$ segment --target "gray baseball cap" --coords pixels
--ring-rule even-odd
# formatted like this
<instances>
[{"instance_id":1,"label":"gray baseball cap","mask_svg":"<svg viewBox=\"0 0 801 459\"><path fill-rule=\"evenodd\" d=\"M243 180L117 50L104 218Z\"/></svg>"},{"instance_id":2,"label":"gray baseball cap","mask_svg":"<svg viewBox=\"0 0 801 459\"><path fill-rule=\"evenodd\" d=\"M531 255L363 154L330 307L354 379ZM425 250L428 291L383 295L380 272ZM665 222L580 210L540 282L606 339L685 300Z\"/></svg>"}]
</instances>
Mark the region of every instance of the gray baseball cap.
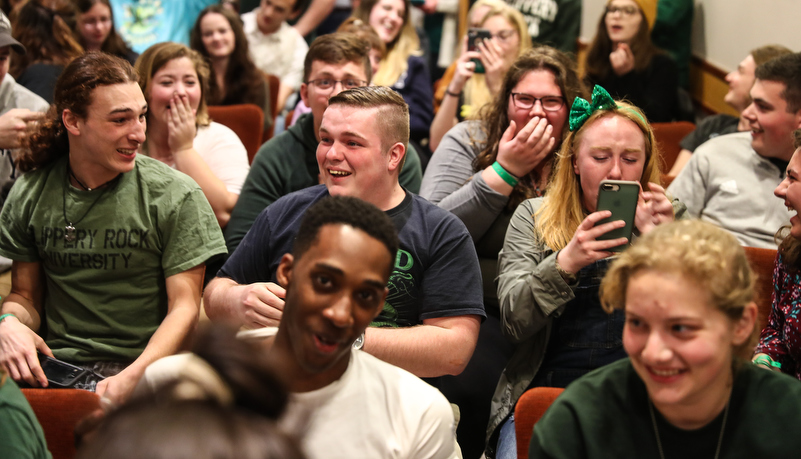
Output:
<instances>
[{"instance_id":1,"label":"gray baseball cap","mask_svg":"<svg viewBox=\"0 0 801 459\"><path fill-rule=\"evenodd\" d=\"M12 31L11 24L7 16L0 10L0 47L6 46L10 46L20 54L26 54L26 49L22 44L12 37Z\"/></svg>"}]
</instances>

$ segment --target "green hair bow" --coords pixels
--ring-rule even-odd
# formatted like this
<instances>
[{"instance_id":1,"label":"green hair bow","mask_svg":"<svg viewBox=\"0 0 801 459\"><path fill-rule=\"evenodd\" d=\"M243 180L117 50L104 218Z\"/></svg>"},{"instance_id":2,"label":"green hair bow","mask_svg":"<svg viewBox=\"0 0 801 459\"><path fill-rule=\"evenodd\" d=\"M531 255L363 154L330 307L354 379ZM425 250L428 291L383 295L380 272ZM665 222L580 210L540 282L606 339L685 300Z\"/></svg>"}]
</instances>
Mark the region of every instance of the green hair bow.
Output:
<instances>
[{"instance_id":1,"label":"green hair bow","mask_svg":"<svg viewBox=\"0 0 801 459\"><path fill-rule=\"evenodd\" d=\"M599 85L595 85L592 92L591 103L581 97L576 97L570 110L569 117L569 130L573 132L577 131L595 111L602 110L608 110L616 107L616 103L609 93Z\"/></svg>"}]
</instances>

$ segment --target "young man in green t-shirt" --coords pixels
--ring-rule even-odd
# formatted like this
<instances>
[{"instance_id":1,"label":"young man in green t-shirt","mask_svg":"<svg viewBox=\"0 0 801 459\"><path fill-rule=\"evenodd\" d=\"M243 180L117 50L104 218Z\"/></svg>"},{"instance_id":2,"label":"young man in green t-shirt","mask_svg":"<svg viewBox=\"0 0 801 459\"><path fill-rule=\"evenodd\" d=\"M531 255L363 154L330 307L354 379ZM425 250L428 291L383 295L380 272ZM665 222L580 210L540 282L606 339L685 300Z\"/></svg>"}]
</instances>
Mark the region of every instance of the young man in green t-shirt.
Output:
<instances>
[{"instance_id":1,"label":"young man in green t-shirt","mask_svg":"<svg viewBox=\"0 0 801 459\"><path fill-rule=\"evenodd\" d=\"M0 366L15 380L34 386L48 386L36 352L77 364L108 378L96 383L97 393L118 403L126 398L149 363L181 349L197 323L205 260L225 252L224 241L213 213L200 188L191 179L154 160L137 154L145 138L145 115L147 106L133 69L126 61L101 53L87 53L67 66L56 84L54 103L56 108L28 140L28 148L18 157L18 167L25 172L11 191L0 216L0 254L12 259L12 290L0 306Z\"/></svg>"}]
</instances>

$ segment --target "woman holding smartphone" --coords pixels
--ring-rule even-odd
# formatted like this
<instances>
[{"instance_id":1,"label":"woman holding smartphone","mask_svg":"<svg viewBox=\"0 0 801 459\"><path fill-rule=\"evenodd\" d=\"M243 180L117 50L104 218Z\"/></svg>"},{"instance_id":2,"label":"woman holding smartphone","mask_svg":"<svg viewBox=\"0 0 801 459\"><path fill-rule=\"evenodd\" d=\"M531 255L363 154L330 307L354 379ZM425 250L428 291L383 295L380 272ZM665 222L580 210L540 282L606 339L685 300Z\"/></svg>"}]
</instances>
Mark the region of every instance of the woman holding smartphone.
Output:
<instances>
[{"instance_id":1,"label":"woman holding smartphone","mask_svg":"<svg viewBox=\"0 0 801 459\"><path fill-rule=\"evenodd\" d=\"M469 119L477 119L481 108L491 103L500 92L505 74L519 56L531 48L531 41L524 18L517 10L506 4L497 5L487 11L478 1L472 8L479 8L483 15L476 23L474 28L485 29L491 37L478 44L475 50L469 51L467 39L463 42L462 53L443 78L435 95L435 106L438 106L430 131L430 147L435 151L444 135L459 122ZM480 62L481 68L476 68Z\"/></svg>"},{"instance_id":2,"label":"woman holding smartphone","mask_svg":"<svg viewBox=\"0 0 801 459\"><path fill-rule=\"evenodd\" d=\"M709 223L694 220L673 223L656 229L619 257L601 283L601 300L605 310L625 313L623 344L628 357L571 383L536 424L529 448L529 457L571 459L613 457L640 458L736 458L796 458L801 448L800 436L776 434L795 430L801 408L801 384L787 377L747 364L752 349L757 308L752 300L754 277L742 247L730 233Z\"/></svg>"},{"instance_id":3,"label":"woman holding smartphone","mask_svg":"<svg viewBox=\"0 0 801 459\"><path fill-rule=\"evenodd\" d=\"M568 111L575 98L584 93L572 59L554 48L540 47L525 52L515 61L506 74L499 94L492 103L484 119L461 122L449 131L434 154L423 178L420 195L457 216L465 223L475 243L482 274L484 303L487 319L482 323L475 352L465 371L459 376L442 378L440 389L460 406L462 417L459 424L458 439L466 457L471 457L474 443L478 457L484 448L484 435L489 415L489 403L504 365L512 354L512 344L501 334L499 305L494 280L497 274L497 260L510 219L517 206L526 199L541 196L548 185L554 156L568 130Z\"/></svg>"},{"instance_id":4,"label":"woman holding smartphone","mask_svg":"<svg viewBox=\"0 0 801 459\"><path fill-rule=\"evenodd\" d=\"M678 201L671 203L660 184L659 154L651 128L638 108L612 99L601 87L595 87L591 103L579 98L572 105L569 126L570 132L562 143L553 177L545 196L524 201L517 209L512 217L498 261L498 294L500 302L502 330L517 346L499 381L493 400L489 429L491 435L489 448L497 444L497 458L516 457L513 410L517 400L527 388L540 386L563 387L589 371L625 357L622 345L623 313L608 315L601 309L598 293L600 281L606 271L612 248L628 242L625 238L598 240L599 236L625 225L624 220L595 225L611 215L610 211L596 211L599 184L604 180L638 181L643 190L636 208L635 227L642 234L681 215L685 209Z\"/></svg>"}]
</instances>

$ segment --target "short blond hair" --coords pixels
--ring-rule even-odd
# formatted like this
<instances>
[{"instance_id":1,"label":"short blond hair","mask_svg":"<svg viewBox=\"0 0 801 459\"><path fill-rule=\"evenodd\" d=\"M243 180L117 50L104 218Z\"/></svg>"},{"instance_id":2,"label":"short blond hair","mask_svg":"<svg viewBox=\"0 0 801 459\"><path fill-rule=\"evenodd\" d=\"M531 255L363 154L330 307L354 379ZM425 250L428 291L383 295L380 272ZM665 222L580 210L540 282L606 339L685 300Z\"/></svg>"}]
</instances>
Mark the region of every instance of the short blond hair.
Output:
<instances>
[{"instance_id":1,"label":"short blond hair","mask_svg":"<svg viewBox=\"0 0 801 459\"><path fill-rule=\"evenodd\" d=\"M698 220L684 220L658 226L621 254L611 266L601 284L599 294L603 308L610 313L616 309L625 310L625 298L630 279L639 272L646 270L678 274L706 292L708 304L724 313L732 322L742 318L746 306L753 301L755 279L744 250L734 236L717 226ZM752 353L757 331L755 326L749 339L734 349L734 355L747 360Z\"/></svg>"}]
</instances>

